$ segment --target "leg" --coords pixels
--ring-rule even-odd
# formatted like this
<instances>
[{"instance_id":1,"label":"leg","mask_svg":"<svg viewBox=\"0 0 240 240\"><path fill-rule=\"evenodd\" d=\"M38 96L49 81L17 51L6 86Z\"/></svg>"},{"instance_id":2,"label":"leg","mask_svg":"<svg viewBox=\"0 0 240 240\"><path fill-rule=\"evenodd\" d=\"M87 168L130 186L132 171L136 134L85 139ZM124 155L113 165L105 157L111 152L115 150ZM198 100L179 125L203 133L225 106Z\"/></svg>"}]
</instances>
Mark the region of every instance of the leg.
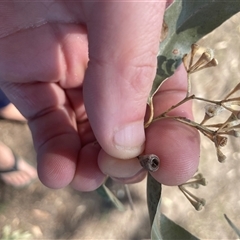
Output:
<instances>
[{"instance_id":1,"label":"leg","mask_svg":"<svg viewBox=\"0 0 240 240\"><path fill-rule=\"evenodd\" d=\"M26 120L21 114L15 106L11 103L10 102L6 96L2 91L0 88L0 117L11 120L23 121L25 122Z\"/></svg>"},{"instance_id":2,"label":"leg","mask_svg":"<svg viewBox=\"0 0 240 240\"><path fill-rule=\"evenodd\" d=\"M33 180L37 178L37 174L36 169L31 166L27 163L21 158L16 158L11 149L1 142L0 143L0 178L7 184L16 187L23 187L29 184ZM10 170L9 172L4 172L7 171ZM16 168L13 167L16 165Z\"/></svg>"}]
</instances>

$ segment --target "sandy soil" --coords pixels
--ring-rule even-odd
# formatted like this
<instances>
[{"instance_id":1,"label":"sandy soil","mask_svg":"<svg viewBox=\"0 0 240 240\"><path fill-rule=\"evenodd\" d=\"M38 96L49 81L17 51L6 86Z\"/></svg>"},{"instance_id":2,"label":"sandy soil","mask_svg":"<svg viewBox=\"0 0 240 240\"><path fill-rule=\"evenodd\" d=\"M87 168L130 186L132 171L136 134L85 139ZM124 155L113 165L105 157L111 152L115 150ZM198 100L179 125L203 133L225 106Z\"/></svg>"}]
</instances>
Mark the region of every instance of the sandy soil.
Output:
<instances>
[{"instance_id":1,"label":"sandy soil","mask_svg":"<svg viewBox=\"0 0 240 240\"><path fill-rule=\"evenodd\" d=\"M113 184L112 189L119 197L126 207L126 212L119 212L108 202L101 198L96 192L88 193L80 193L70 188L66 188L59 190L52 190L45 187L38 181L28 187L20 190L8 187L0 182L0 234L4 226L10 225L13 230L19 229L23 231L27 231L32 234L32 239L147 239L150 235L150 229L146 204L145 181L129 186L134 201L134 210L131 210L123 185ZM240 227L240 186L239 182L240 172L239 162L240 158L239 147L240 139L231 139L224 149L227 159L225 163L220 164L217 160L213 144L202 137L201 163L198 170L208 179L208 186L203 187L195 192L197 196L204 197L208 203L202 212L196 212L176 187L164 187L163 192L162 211L169 217L201 239L236 239L236 236L224 219L223 214L226 213L236 225ZM240 73L239 69L240 39L240 15L236 15L219 28L200 41L201 45L215 49L215 55L219 62L219 66L214 69L205 70L193 76L193 91L199 96L206 96L212 99L221 99L227 91L236 85L239 80ZM35 161L35 153L33 149L30 132L25 124L0 120L0 139L12 148L17 154L22 156L34 165ZM203 114L203 104L195 104L194 109L198 121Z\"/></svg>"}]
</instances>

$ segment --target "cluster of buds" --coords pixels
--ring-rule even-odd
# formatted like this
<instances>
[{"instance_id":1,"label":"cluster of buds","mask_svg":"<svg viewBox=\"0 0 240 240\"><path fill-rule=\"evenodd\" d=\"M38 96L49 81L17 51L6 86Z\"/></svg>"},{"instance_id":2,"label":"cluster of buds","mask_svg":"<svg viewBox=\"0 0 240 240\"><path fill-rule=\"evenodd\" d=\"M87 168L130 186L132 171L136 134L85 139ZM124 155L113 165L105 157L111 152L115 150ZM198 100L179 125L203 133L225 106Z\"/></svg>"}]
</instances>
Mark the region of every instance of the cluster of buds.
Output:
<instances>
[{"instance_id":1,"label":"cluster of buds","mask_svg":"<svg viewBox=\"0 0 240 240\"><path fill-rule=\"evenodd\" d=\"M186 119L184 120L180 118L179 120L198 129L201 133L213 142L216 150L217 158L219 162L225 162L226 157L220 148L226 146L228 138L227 137L228 135L236 137L240 137L240 113L239 109L240 103L240 97L232 97L236 92L240 90L240 83L238 83L236 87L230 91L224 99L217 101L200 98L193 95L190 96L191 88L191 84L189 75L199 70L218 65L217 60L213 56L213 52L210 48L203 51L197 61L194 62L194 59L198 51L202 49L196 44L192 44L191 54L186 54L183 58L183 62L186 70L188 74L188 90L186 98L182 101L184 102L190 99L195 99L203 101L207 103L205 107L205 114L203 119L199 124L195 122ZM205 200L199 198L195 196L187 190L186 191L186 186L192 186L198 187L200 183L200 185L206 185L205 179L201 175L196 175L199 177L194 176L196 180L188 182L179 186L179 188L195 208L196 210L200 210L205 204ZM229 112L229 117L225 121L221 123L211 124L207 124L208 121L223 112L224 110Z\"/></svg>"},{"instance_id":2,"label":"cluster of buds","mask_svg":"<svg viewBox=\"0 0 240 240\"><path fill-rule=\"evenodd\" d=\"M196 44L192 44L190 54L185 54L182 59L183 61L184 66L188 74L189 73L193 73L206 68L211 67L219 65L218 64L217 60L214 57L213 50L209 48L207 49L205 49ZM201 54L197 61L194 62L194 60L199 53Z\"/></svg>"},{"instance_id":3,"label":"cluster of buds","mask_svg":"<svg viewBox=\"0 0 240 240\"><path fill-rule=\"evenodd\" d=\"M220 151L220 147L224 147L227 143L227 136L231 136L238 137L240 136L240 113L238 109L237 109L240 105L240 97L230 97L239 90L240 90L240 84L236 84L238 85L222 100L218 101L212 101L212 103L207 105L205 108L205 116L201 123L201 126L203 126L209 130L212 129L209 137L214 143L217 150L217 154L219 162L223 162L226 158L224 154ZM227 119L227 120L222 123L212 124L206 125L206 123L209 119L219 115L219 113L223 111L223 110L227 111L231 114L230 115Z\"/></svg>"},{"instance_id":4,"label":"cluster of buds","mask_svg":"<svg viewBox=\"0 0 240 240\"><path fill-rule=\"evenodd\" d=\"M234 94L240 90L240 83L226 95L224 99L220 100L211 100L195 96L194 94L191 94L191 86L190 75L200 70L211 67L217 66L218 62L214 57L212 49L205 49L193 43L190 53L183 56L183 63L188 76L188 88L186 97L177 104L171 107L166 111L153 119L153 122L165 118L171 118L175 120L197 129L205 136L212 141L215 147L217 158L219 162L225 162L226 157L222 151L222 148L227 145L228 140L228 136L240 137L240 97ZM201 122L199 123L183 117L170 116L168 113L179 106L188 101L195 100L206 102L205 110L205 114ZM194 180L181 185L179 188L195 208L195 209L199 210L205 205L205 201L196 197L186 189L186 186L197 186L205 184L205 180L202 176L200 179L198 174L198 177ZM227 111L229 116L226 120L220 123L207 124L209 120L220 114L222 111Z\"/></svg>"},{"instance_id":5,"label":"cluster of buds","mask_svg":"<svg viewBox=\"0 0 240 240\"><path fill-rule=\"evenodd\" d=\"M191 83L189 77L189 75L196 72L206 68L217 66L218 64L217 60L214 57L213 50L211 49L204 49L203 51L203 48L196 44L192 44L190 54L185 54L182 59L184 66L188 74L188 84L187 97L188 97L191 91ZM197 61L193 61L199 56L200 53L200 56Z\"/></svg>"},{"instance_id":6,"label":"cluster of buds","mask_svg":"<svg viewBox=\"0 0 240 240\"><path fill-rule=\"evenodd\" d=\"M192 188L197 189L201 186L199 185L206 186L207 183L205 178L203 177L201 173L197 173L199 174L194 175L194 177L190 180L187 182L183 184L178 186L178 187L180 190L185 196L196 210L198 211L202 209L205 205L206 202L205 199L201 198L199 198L193 194L188 190L187 191L187 187L191 187Z\"/></svg>"},{"instance_id":7,"label":"cluster of buds","mask_svg":"<svg viewBox=\"0 0 240 240\"><path fill-rule=\"evenodd\" d=\"M217 66L218 62L214 57L212 49L202 49L198 44L193 44L191 48L191 53L183 56L183 63L188 74L188 92L186 98L181 102L185 102L191 99L201 100L207 103L205 107L205 115L203 119L200 124L190 121L183 121L183 119L179 120L198 129L203 135L207 137L213 142L216 149L217 157L219 162L223 162L226 158L226 157L221 150L222 147L226 146L227 142L227 136L230 135L236 137L240 137L240 113L239 109L240 103L240 97L232 97L236 92L240 90L240 83L226 95L224 99L216 101L198 97L194 95L190 96L191 84L189 75L198 71L210 67ZM207 124L207 121L220 114L224 110L229 112L230 115L225 122L214 124ZM195 57L198 56L200 51L200 57L194 62Z\"/></svg>"}]
</instances>

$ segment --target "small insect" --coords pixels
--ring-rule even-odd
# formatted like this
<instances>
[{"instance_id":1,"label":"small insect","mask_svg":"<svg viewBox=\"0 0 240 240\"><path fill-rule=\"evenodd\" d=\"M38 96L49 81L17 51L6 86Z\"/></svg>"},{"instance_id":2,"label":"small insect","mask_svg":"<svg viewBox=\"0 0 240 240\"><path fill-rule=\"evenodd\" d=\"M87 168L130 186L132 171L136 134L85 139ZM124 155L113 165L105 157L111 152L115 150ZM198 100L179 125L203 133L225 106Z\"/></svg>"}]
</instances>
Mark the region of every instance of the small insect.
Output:
<instances>
[{"instance_id":1,"label":"small insect","mask_svg":"<svg viewBox=\"0 0 240 240\"><path fill-rule=\"evenodd\" d=\"M138 158L142 167L147 170L151 172L154 172L158 170L159 168L160 161L158 157L154 154L149 154L147 155L142 155L138 156Z\"/></svg>"}]
</instances>

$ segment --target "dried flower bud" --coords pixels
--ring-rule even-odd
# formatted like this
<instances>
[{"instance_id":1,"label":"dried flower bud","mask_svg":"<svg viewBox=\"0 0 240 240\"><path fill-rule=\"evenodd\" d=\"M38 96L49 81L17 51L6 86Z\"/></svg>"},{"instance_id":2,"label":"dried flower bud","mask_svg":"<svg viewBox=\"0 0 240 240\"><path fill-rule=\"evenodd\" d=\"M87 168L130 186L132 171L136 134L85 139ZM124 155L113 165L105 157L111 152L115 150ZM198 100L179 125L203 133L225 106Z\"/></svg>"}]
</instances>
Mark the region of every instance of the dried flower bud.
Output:
<instances>
[{"instance_id":1,"label":"dried flower bud","mask_svg":"<svg viewBox=\"0 0 240 240\"><path fill-rule=\"evenodd\" d=\"M217 105L207 104L205 107L205 112L209 117L213 117L219 114L223 109L223 107L219 105Z\"/></svg>"},{"instance_id":2,"label":"dried flower bud","mask_svg":"<svg viewBox=\"0 0 240 240\"><path fill-rule=\"evenodd\" d=\"M210 49L204 49L204 52L203 50L200 46L196 44L192 44L191 49L191 53L189 54L185 54L182 59L186 70L188 73L192 73L202 69L210 67L215 66L219 63L217 61L214 57L213 50L209 48ZM201 55L198 60L194 63L193 64L193 60L197 52L199 52L198 56L200 53ZM201 53L202 51L202 55Z\"/></svg>"},{"instance_id":3,"label":"dried flower bud","mask_svg":"<svg viewBox=\"0 0 240 240\"><path fill-rule=\"evenodd\" d=\"M214 58L204 66L205 67L203 68L214 67L218 65L218 61Z\"/></svg>"},{"instance_id":4,"label":"dried flower bud","mask_svg":"<svg viewBox=\"0 0 240 240\"><path fill-rule=\"evenodd\" d=\"M191 68L193 61L193 59L197 51L199 50L200 46L196 44L192 44L191 47L191 52L187 54L184 54L182 59L186 72L189 72L190 67Z\"/></svg>"},{"instance_id":5,"label":"dried flower bud","mask_svg":"<svg viewBox=\"0 0 240 240\"><path fill-rule=\"evenodd\" d=\"M223 136L217 135L213 138L213 139L216 146L217 147L222 147L226 146L228 139L228 138Z\"/></svg>"},{"instance_id":6,"label":"dried flower bud","mask_svg":"<svg viewBox=\"0 0 240 240\"><path fill-rule=\"evenodd\" d=\"M207 104L205 107L205 114L203 119L201 123L199 124L202 125L210 119L215 116L219 114L223 109L223 107L219 105Z\"/></svg>"},{"instance_id":7,"label":"dried flower bud","mask_svg":"<svg viewBox=\"0 0 240 240\"><path fill-rule=\"evenodd\" d=\"M203 178L203 177L202 173L198 173L194 175L193 178L194 179L198 179L198 180Z\"/></svg>"},{"instance_id":8,"label":"dried flower bud","mask_svg":"<svg viewBox=\"0 0 240 240\"><path fill-rule=\"evenodd\" d=\"M188 71L188 67L189 69L188 62L188 54L185 54L182 59L184 66L184 67L186 71L187 73Z\"/></svg>"},{"instance_id":9,"label":"dried flower bud","mask_svg":"<svg viewBox=\"0 0 240 240\"><path fill-rule=\"evenodd\" d=\"M204 207L206 203L205 199L201 198L199 198L197 197L187 190L181 185L180 184L179 188L181 191L189 201L196 210L199 211Z\"/></svg>"},{"instance_id":10,"label":"dried flower bud","mask_svg":"<svg viewBox=\"0 0 240 240\"><path fill-rule=\"evenodd\" d=\"M197 44L195 43L191 45L191 54L193 57L196 53L200 48L201 47Z\"/></svg>"},{"instance_id":11,"label":"dried flower bud","mask_svg":"<svg viewBox=\"0 0 240 240\"><path fill-rule=\"evenodd\" d=\"M203 52L203 53L197 61L197 62L192 65L189 69L188 71L192 73L204 68L208 67L207 65L211 60L212 62L213 56L213 51L210 49L209 48L207 52Z\"/></svg>"},{"instance_id":12,"label":"dried flower bud","mask_svg":"<svg viewBox=\"0 0 240 240\"><path fill-rule=\"evenodd\" d=\"M198 180L198 184L203 185L201 186L206 186L207 184L207 182L205 178L200 179Z\"/></svg>"},{"instance_id":13,"label":"dried flower bud","mask_svg":"<svg viewBox=\"0 0 240 240\"><path fill-rule=\"evenodd\" d=\"M191 187L197 189L199 188L199 185L205 186L207 185L207 181L206 180L202 175L201 173L200 178L193 177L197 180L190 181L183 184L180 186L184 186Z\"/></svg>"},{"instance_id":14,"label":"dried flower bud","mask_svg":"<svg viewBox=\"0 0 240 240\"><path fill-rule=\"evenodd\" d=\"M200 199L199 200L199 205L198 209L195 209L199 211L206 205L206 200L202 198Z\"/></svg>"},{"instance_id":15,"label":"dried flower bud","mask_svg":"<svg viewBox=\"0 0 240 240\"><path fill-rule=\"evenodd\" d=\"M205 199L199 199L199 201L194 201L189 199L190 203L192 204L195 209L195 210L199 211L202 210L206 203Z\"/></svg>"},{"instance_id":16,"label":"dried flower bud","mask_svg":"<svg viewBox=\"0 0 240 240\"><path fill-rule=\"evenodd\" d=\"M226 159L226 157L219 148L216 148L218 160L220 163L224 162Z\"/></svg>"},{"instance_id":17,"label":"dried flower bud","mask_svg":"<svg viewBox=\"0 0 240 240\"><path fill-rule=\"evenodd\" d=\"M206 186L207 184L207 182L205 178L203 177L201 178L200 178L194 181L187 182L186 184L190 184L190 185L188 185L186 186L191 186L192 183L193 184L197 184L198 186L198 187L195 188L198 188L200 186L199 185Z\"/></svg>"}]
</instances>

